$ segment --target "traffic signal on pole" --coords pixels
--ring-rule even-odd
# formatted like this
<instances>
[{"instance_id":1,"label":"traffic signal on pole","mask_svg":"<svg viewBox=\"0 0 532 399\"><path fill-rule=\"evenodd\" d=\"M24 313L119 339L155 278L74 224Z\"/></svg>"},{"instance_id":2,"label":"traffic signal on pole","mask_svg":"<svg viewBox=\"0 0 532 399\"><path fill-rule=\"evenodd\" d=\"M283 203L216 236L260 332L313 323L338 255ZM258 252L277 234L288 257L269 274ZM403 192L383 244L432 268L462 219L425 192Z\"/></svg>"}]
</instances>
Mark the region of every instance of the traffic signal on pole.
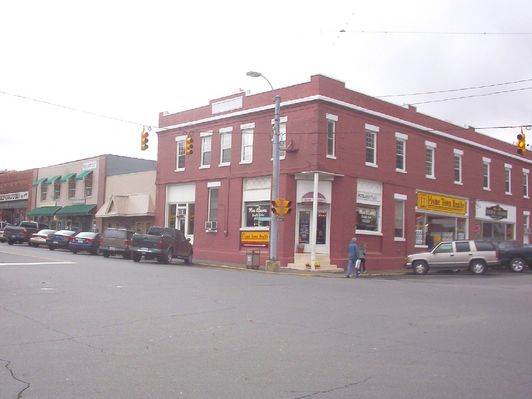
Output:
<instances>
[{"instance_id":1,"label":"traffic signal on pole","mask_svg":"<svg viewBox=\"0 0 532 399\"><path fill-rule=\"evenodd\" d=\"M526 151L526 136L524 132L522 130L521 133L517 135L517 153L521 155L525 153Z\"/></svg>"},{"instance_id":2,"label":"traffic signal on pole","mask_svg":"<svg viewBox=\"0 0 532 399\"><path fill-rule=\"evenodd\" d=\"M143 129L141 133L141 150L144 151L148 149L148 141L149 133Z\"/></svg>"},{"instance_id":3,"label":"traffic signal on pole","mask_svg":"<svg viewBox=\"0 0 532 399\"><path fill-rule=\"evenodd\" d=\"M272 207L271 209L273 214L280 217L283 217L287 215L291 212L291 206L292 202L283 198L278 198L275 200L271 201Z\"/></svg>"},{"instance_id":4,"label":"traffic signal on pole","mask_svg":"<svg viewBox=\"0 0 532 399\"><path fill-rule=\"evenodd\" d=\"M193 140L190 134L186 136L185 143L185 154L188 155L192 154L193 152Z\"/></svg>"}]
</instances>

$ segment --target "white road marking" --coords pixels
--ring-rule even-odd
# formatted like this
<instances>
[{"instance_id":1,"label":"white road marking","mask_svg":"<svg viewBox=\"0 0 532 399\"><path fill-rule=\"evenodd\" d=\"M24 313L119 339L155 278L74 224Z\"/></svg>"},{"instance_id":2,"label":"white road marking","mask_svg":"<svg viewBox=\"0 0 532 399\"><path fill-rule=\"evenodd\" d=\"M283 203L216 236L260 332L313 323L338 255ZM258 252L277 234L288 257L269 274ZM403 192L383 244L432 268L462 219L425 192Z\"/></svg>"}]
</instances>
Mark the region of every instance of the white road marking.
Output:
<instances>
[{"instance_id":1,"label":"white road marking","mask_svg":"<svg viewBox=\"0 0 532 399\"><path fill-rule=\"evenodd\" d=\"M6 263L0 262L0 266L18 266L43 265L51 265L72 264L76 264L75 262L59 261L57 262L12 262Z\"/></svg>"}]
</instances>

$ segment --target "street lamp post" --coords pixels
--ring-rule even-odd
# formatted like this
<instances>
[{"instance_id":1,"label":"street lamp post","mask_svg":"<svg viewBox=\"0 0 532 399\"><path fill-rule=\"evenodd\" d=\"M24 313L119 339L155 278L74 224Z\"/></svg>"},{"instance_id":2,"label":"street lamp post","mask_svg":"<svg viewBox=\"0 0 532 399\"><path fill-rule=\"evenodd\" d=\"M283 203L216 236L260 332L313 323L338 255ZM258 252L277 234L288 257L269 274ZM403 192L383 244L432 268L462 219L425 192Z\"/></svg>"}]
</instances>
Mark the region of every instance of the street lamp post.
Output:
<instances>
[{"instance_id":1,"label":"street lamp post","mask_svg":"<svg viewBox=\"0 0 532 399\"><path fill-rule=\"evenodd\" d=\"M279 193L280 158L280 144L279 137L280 133L279 129L280 121L280 105L281 99L279 95L276 95L274 99L275 106L274 123L274 129L272 145L273 170L272 174L271 201L277 200ZM269 239L270 255L270 261L274 263L274 268L278 267L277 260L278 219L276 215L273 215L270 223L270 235ZM269 80L262 74L259 72L252 71L247 72L247 76L254 77L262 77L267 81L273 91L275 90Z\"/></svg>"}]
</instances>

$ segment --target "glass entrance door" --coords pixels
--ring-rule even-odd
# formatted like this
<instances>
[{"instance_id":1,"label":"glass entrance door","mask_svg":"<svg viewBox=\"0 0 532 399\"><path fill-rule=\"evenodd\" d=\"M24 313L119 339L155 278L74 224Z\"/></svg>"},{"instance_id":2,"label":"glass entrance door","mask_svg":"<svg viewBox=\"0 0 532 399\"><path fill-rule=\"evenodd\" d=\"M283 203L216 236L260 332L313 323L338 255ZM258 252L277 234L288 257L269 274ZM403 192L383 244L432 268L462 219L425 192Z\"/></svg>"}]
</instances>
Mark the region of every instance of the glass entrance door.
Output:
<instances>
[{"instance_id":1,"label":"glass entrance door","mask_svg":"<svg viewBox=\"0 0 532 399\"><path fill-rule=\"evenodd\" d=\"M310 252L310 237L312 226L312 209L308 209L308 207L301 207L298 212L298 218L297 222L298 230L298 235L296 247L302 248L303 252ZM319 208L318 211L318 215L316 229L316 253L328 253L329 240L328 235L329 230L328 225L328 210Z\"/></svg>"}]
</instances>

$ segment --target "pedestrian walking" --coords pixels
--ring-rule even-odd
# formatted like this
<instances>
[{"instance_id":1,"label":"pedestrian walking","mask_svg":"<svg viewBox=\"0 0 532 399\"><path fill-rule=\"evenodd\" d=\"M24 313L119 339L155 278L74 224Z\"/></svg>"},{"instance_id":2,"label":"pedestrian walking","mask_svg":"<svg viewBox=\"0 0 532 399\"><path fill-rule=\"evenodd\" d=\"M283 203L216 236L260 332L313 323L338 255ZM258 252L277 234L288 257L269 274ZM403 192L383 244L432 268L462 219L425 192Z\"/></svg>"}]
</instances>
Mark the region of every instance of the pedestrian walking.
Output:
<instances>
[{"instance_id":1,"label":"pedestrian walking","mask_svg":"<svg viewBox=\"0 0 532 399\"><path fill-rule=\"evenodd\" d=\"M350 278L353 272L353 269L357 262L359 253L358 252L357 238L356 237L352 237L352 238L348 245L348 260L346 278ZM355 277L358 277L359 271L355 269Z\"/></svg>"},{"instance_id":2,"label":"pedestrian walking","mask_svg":"<svg viewBox=\"0 0 532 399\"><path fill-rule=\"evenodd\" d=\"M430 231L431 230L427 230L426 235L425 243L428 248L428 250L431 250L433 248L434 244L434 239Z\"/></svg>"},{"instance_id":3,"label":"pedestrian walking","mask_svg":"<svg viewBox=\"0 0 532 399\"><path fill-rule=\"evenodd\" d=\"M366 273L366 245L363 241L359 246L359 258L358 256L359 264L359 272L364 273Z\"/></svg>"}]
</instances>

